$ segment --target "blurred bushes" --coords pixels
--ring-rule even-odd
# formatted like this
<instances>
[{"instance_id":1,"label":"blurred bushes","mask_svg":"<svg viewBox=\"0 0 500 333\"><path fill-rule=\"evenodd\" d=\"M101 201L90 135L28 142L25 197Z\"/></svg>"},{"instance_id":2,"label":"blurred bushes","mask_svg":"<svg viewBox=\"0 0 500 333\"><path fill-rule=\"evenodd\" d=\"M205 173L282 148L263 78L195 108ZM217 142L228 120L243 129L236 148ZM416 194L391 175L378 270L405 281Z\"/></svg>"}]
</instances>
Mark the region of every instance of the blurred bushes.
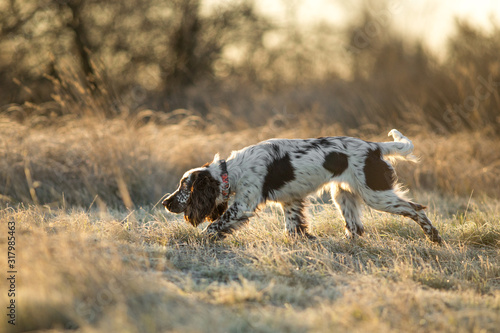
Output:
<instances>
[{"instance_id":1,"label":"blurred bushes","mask_svg":"<svg viewBox=\"0 0 500 333\"><path fill-rule=\"evenodd\" d=\"M51 121L62 115L102 115L106 117L135 114L151 109L167 113L182 108L208 120L227 121L237 127L259 126L271 122L292 122L303 113L310 113L321 122L338 123L345 128L384 129L395 127L431 130L438 133L459 132L465 130L483 131L490 134L500 134L499 96L500 72L500 28L496 25L489 33L457 20L455 34L443 48L447 55L440 61L419 42L398 34L392 25L392 18L398 13L386 2L380 1L377 6L362 6L357 17L341 26L323 22L303 27L292 19L282 24L258 12L251 0L217 2L210 6L201 0L135 0L131 1L63 0L15 0L0 2L0 112L22 121L25 117L40 116Z\"/></svg>"}]
</instances>

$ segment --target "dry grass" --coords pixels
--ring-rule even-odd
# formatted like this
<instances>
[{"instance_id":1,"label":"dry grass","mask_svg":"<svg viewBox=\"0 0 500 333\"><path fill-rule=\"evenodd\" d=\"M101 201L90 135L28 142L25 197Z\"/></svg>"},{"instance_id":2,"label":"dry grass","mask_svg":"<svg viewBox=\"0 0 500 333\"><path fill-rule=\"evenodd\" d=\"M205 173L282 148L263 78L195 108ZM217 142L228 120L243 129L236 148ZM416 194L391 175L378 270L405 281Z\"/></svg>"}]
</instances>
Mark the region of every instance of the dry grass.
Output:
<instances>
[{"instance_id":1,"label":"dry grass","mask_svg":"<svg viewBox=\"0 0 500 333\"><path fill-rule=\"evenodd\" d=\"M0 117L0 200L4 205L31 204L47 204L52 207L97 206L101 209L125 207L150 206L159 201L164 194L174 189L180 176L186 170L211 160L215 153L220 152L222 156L228 156L231 151L271 137L315 137L329 135L355 135L364 139L387 140L386 132L391 129L363 129L356 131L347 131L336 125L324 125L313 113L286 123L272 122L266 126L233 132L216 122L207 122L187 112L177 115L176 123L169 125L158 124L165 115L151 112L149 116L152 120L144 125L144 117L135 117L108 119L93 117L74 118L69 116L54 121L31 118L23 123ZM454 134L447 137L410 129L402 131L414 140L417 155L421 157L422 162L418 165L402 163L396 167L403 182L413 188L417 188L464 196L469 196L473 191L475 196L487 195L497 197L500 186L500 151L496 148L500 143L498 138L474 133Z\"/></svg>"},{"instance_id":2,"label":"dry grass","mask_svg":"<svg viewBox=\"0 0 500 333\"><path fill-rule=\"evenodd\" d=\"M288 238L284 233L281 213L272 207L260 212L246 227L224 241L212 243L178 217L159 210L136 210L129 214L117 211L91 212L82 209L58 210L36 206L3 209L0 213L4 235L7 221L16 221L18 241L17 251L18 277L17 293L18 315L16 327L0 322L2 330L15 332L50 329L55 332L78 328L82 332L149 332L172 331L208 332L219 331L299 332L362 331L411 331L495 332L500 324L500 224L500 202L491 200L487 202L471 200L466 211L462 211L460 200L421 193L418 199L430 206L430 215L446 241L441 247L430 244L413 221L365 210L367 236L354 242L343 239L342 223L331 205L312 203L309 209L317 241ZM2 237L1 246L6 247L6 240Z\"/></svg>"},{"instance_id":3,"label":"dry grass","mask_svg":"<svg viewBox=\"0 0 500 333\"><path fill-rule=\"evenodd\" d=\"M500 184L499 139L476 132L443 136L428 133L418 127L402 129L414 142L422 162L418 164L401 163L396 166L400 177L429 209L430 215L447 243L440 248L427 241L418 226L402 218L365 211L367 236L354 242L344 239L342 223L331 204L314 203L309 207L317 242L288 238L283 231L282 213L272 207L258 213L247 227L222 242L210 243L197 230L154 206L165 193L174 189L180 176L185 170L210 160L217 151L227 157L230 151L272 137L313 137L329 135L354 135L370 140L386 140L385 129L364 126L358 130L345 130L339 125L324 125L322 112L288 118L274 117L265 126L244 129L228 114L222 113L210 120L205 120L184 109L168 115L149 111L133 116L106 119L93 114L28 117L16 122L13 117L0 117L0 221L5 235L8 220L17 223L17 324L14 328L2 320L0 330L19 332L35 330L98 332L222 331L297 332L313 331L330 332L334 326L337 331L495 331L500 323L500 236L498 190ZM0 247L6 249L6 237L0 239ZM2 292L2 305L7 296Z\"/></svg>"}]
</instances>

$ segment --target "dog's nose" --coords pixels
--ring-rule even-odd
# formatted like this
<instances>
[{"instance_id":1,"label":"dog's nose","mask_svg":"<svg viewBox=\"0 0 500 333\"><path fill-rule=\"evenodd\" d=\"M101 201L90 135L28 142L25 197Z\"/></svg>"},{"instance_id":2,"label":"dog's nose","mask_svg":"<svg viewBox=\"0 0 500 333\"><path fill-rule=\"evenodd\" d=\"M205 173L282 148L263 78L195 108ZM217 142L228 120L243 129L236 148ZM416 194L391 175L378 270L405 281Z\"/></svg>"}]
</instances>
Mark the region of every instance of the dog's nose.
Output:
<instances>
[{"instance_id":1,"label":"dog's nose","mask_svg":"<svg viewBox=\"0 0 500 333\"><path fill-rule=\"evenodd\" d=\"M168 209L168 208L172 201L170 197L166 198L164 201L163 199L162 205Z\"/></svg>"},{"instance_id":2,"label":"dog's nose","mask_svg":"<svg viewBox=\"0 0 500 333\"><path fill-rule=\"evenodd\" d=\"M177 209L177 205L178 205L173 194L172 194L167 197L167 198L163 200L162 204L167 210L171 212L175 212Z\"/></svg>"}]
</instances>

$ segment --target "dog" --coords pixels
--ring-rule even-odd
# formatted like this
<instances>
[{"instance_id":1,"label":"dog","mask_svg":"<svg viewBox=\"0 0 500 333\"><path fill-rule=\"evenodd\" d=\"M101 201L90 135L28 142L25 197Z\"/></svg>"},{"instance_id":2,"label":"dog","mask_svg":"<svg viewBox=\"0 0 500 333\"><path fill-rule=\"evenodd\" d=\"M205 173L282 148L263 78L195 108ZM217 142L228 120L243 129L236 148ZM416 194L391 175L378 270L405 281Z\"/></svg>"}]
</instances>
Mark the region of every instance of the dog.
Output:
<instances>
[{"instance_id":1,"label":"dog","mask_svg":"<svg viewBox=\"0 0 500 333\"><path fill-rule=\"evenodd\" d=\"M441 243L441 237L424 212L425 206L406 199L396 182L396 175L391 163L383 157L401 158L415 162L416 158L412 153L414 148L412 142L397 130L393 129L388 134L393 137L394 142L370 142L351 137L324 137L308 139L272 139L232 152L227 161L220 159L218 153L212 162L186 172L182 177L178 188L161 203L172 213L183 213L186 221L196 227L206 220L211 222L203 232L212 237L222 238L230 234L246 223L260 205L270 201L280 204L284 212L286 229L291 234L314 238L309 232L309 225L305 217L306 196L323 189L330 190L332 198L345 222L345 233L348 239L363 235L364 230L361 218L361 206L362 202L374 209L411 218L420 226L425 234L432 242ZM229 198L233 196L231 204L228 209Z\"/></svg>"}]
</instances>

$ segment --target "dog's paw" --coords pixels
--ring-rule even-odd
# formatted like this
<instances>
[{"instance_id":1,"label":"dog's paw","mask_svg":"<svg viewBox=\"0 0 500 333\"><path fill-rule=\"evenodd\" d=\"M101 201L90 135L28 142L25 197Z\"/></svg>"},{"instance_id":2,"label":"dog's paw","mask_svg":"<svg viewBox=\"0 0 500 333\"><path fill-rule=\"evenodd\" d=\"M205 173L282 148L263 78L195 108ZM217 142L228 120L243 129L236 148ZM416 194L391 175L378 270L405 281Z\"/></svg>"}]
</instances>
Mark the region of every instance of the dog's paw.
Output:
<instances>
[{"instance_id":1,"label":"dog's paw","mask_svg":"<svg viewBox=\"0 0 500 333\"><path fill-rule=\"evenodd\" d=\"M442 245L443 241L437 230L438 229L433 228L430 235L428 235L430 240L435 243L439 245Z\"/></svg>"},{"instance_id":2,"label":"dog's paw","mask_svg":"<svg viewBox=\"0 0 500 333\"><path fill-rule=\"evenodd\" d=\"M306 229L302 229L298 228L299 229L292 231L294 232L289 232L289 235L294 238L304 238L310 240L317 240L317 237L309 233Z\"/></svg>"},{"instance_id":3,"label":"dog's paw","mask_svg":"<svg viewBox=\"0 0 500 333\"><path fill-rule=\"evenodd\" d=\"M311 241L316 241L318 238L315 236L311 234L306 232L307 233L305 233L301 236Z\"/></svg>"},{"instance_id":4,"label":"dog's paw","mask_svg":"<svg viewBox=\"0 0 500 333\"><path fill-rule=\"evenodd\" d=\"M222 234L217 230L213 227L210 227L214 224L213 223L208 226L202 231L202 234L210 240L212 241L216 241L224 238L224 235Z\"/></svg>"}]
</instances>

